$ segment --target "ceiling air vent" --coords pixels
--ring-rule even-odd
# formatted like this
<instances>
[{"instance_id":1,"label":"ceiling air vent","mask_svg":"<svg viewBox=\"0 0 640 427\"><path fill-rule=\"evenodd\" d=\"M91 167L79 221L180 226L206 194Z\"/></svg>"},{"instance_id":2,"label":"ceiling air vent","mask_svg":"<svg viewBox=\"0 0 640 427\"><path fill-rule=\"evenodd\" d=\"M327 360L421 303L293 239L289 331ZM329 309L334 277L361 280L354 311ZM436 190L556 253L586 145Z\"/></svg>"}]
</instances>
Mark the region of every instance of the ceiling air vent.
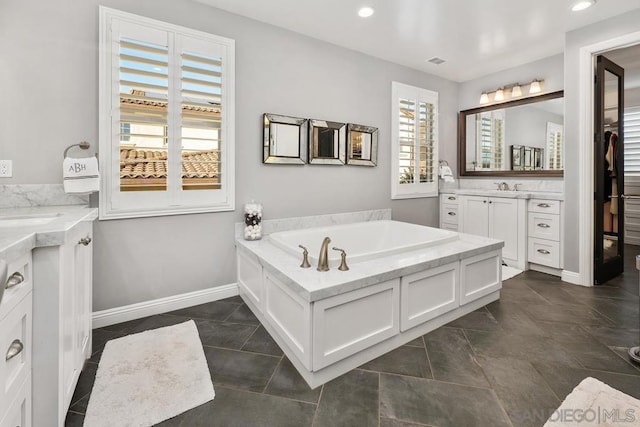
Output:
<instances>
[{"instance_id":1,"label":"ceiling air vent","mask_svg":"<svg viewBox=\"0 0 640 427\"><path fill-rule=\"evenodd\" d=\"M426 62L434 63L432 64L439 65L443 63L446 62L446 61L438 57L434 57L430 59Z\"/></svg>"}]
</instances>

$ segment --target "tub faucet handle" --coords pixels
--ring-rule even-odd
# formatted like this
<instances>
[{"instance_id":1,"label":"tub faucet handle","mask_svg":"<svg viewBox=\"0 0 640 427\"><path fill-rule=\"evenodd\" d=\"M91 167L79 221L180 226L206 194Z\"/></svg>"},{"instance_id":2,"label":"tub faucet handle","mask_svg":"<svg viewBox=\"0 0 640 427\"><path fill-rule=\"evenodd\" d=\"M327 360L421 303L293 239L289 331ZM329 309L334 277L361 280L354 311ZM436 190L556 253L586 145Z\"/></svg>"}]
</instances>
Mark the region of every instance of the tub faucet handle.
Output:
<instances>
[{"instance_id":1,"label":"tub faucet handle","mask_svg":"<svg viewBox=\"0 0 640 427\"><path fill-rule=\"evenodd\" d=\"M303 249L303 257L302 264L299 266L302 268L307 268L311 267L311 266L308 259L308 249L302 245L298 245L299 248Z\"/></svg>"},{"instance_id":2,"label":"tub faucet handle","mask_svg":"<svg viewBox=\"0 0 640 427\"><path fill-rule=\"evenodd\" d=\"M346 271L350 269L349 268L346 262L346 252L342 249L336 247L332 247L333 250L341 252L341 262L339 268L338 266L338 270L342 271Z\"/></svg>"}]
</instances>

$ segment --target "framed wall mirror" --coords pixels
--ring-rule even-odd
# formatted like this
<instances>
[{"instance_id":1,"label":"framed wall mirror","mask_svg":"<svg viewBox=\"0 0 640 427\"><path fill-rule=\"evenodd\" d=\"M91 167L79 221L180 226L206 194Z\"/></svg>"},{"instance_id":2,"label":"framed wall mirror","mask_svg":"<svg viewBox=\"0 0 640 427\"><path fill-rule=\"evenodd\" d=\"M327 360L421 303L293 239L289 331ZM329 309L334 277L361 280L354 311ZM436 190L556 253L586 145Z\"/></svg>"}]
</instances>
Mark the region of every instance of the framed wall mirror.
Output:
<instances>
[{"instance_id":1,"label":"framed wall mirror","mask_svg":"<svg viewBox=\"0 0 640 427\"><path fill-rule=\"evenodd\" d=\"M376 166L377 162L378 136L378 128L354 124L347 124L347 164L365 166Z\"/></svg>"},{"instance_id":2,"label":"framed wall mirror","mask_svg":"<svg viewBox=\"0 0 640 427\"><path fill-rule=\"evenodd\" d=\"M307 156L307 131L308 123L307 119L265 113L263 117L263 163L270 164L305 164Z\"/></svg>"},{"instance_id":3,"label":"framed wall mirror","mask_svg":"<svg viewBox=\"0 0 640 427\"><path fill-rule=\"evenodd\" d=\"M344 165L346 152L346 124L343 123L311 119L309 121L309 141L308 154L309 164L331 164Z\"/></svg>"},{"instance_id":4,"label":"framed wall mirror","mask_svg":"<svg viewBox=\"0 0 640 427\"><path fill-rule=\"evenodd\" d=\"M458 147L459 169L460 176L546 176L563 177L564 121L564 109L563 90L534 97L520 99L493 105L466 110L459 113Z\"/></svg>"}]
</instances>

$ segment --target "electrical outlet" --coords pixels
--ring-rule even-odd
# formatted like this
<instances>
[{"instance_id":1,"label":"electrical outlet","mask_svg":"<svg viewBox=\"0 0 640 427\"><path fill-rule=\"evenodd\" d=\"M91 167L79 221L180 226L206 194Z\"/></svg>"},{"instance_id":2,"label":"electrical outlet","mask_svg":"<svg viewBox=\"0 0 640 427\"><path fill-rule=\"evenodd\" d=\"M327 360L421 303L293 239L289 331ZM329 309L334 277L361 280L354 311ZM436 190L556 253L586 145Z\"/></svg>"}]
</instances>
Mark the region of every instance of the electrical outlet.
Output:
<instances>
[{"instance_id":1,"label":"electrical outlet","mask_svg":"<svg viewBox=\"0 0 640 427\"><path fill-rule=\"evenodd\" d=\"M7 178L12 177L12 160L0 160L0 178L3 177Z\"/></svg>"}]
</instances>

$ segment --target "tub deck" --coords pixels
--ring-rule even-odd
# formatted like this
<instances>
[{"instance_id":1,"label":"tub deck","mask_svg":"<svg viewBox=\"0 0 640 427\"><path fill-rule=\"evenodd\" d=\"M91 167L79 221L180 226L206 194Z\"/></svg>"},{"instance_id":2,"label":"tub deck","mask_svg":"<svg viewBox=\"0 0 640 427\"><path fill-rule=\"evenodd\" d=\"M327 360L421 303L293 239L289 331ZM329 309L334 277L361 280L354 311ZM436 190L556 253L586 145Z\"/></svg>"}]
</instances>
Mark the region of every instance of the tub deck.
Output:
<instances>
[{"instance_id":1,"label":"tub deck","mask_svg":"<svg viewBox=\"0 0 640 427\"><path fill-rule=\"evenodd\" d=\"M501 286L501 241L458 233L454 233L456 238L434 245L366 260L350 262L350 271L337 271L337 261L330 262L331 272L319 272L314 268L300 269L301 256L297 257L275 245L270 238L252 242L237 240L238 292L310 386L314 388L356 367L489 303L498 299Z\"/></svg>"}]
</instances>

